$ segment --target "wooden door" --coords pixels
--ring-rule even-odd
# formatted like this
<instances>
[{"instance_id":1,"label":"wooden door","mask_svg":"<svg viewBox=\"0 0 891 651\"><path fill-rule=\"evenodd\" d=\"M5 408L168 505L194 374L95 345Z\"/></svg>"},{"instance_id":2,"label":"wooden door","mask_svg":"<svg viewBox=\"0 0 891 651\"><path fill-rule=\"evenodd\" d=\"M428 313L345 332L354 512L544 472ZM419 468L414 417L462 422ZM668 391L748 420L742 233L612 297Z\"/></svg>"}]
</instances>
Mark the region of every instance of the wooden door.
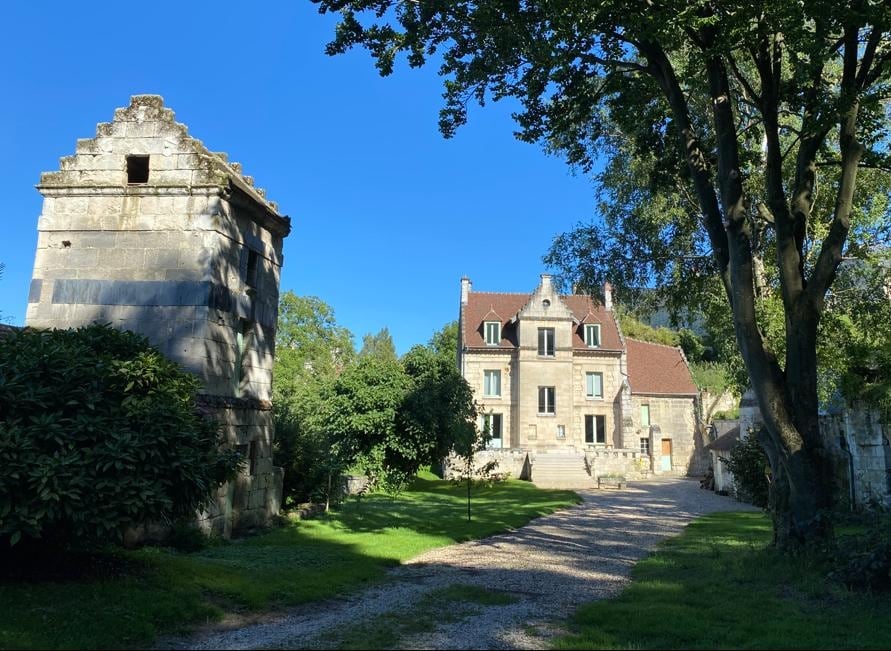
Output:
<instances>
[{"instance_id":1,"label":"wooden door","mask_svg":"<svg viewBox=\"0 0 891 651\"><path fill-rule=\"evenodd\" d=\"M671 439L662 439L661 462L661 471L670 471L672 467L671 457L672 451L672 443Z\"/></svg>"}]
</instances>

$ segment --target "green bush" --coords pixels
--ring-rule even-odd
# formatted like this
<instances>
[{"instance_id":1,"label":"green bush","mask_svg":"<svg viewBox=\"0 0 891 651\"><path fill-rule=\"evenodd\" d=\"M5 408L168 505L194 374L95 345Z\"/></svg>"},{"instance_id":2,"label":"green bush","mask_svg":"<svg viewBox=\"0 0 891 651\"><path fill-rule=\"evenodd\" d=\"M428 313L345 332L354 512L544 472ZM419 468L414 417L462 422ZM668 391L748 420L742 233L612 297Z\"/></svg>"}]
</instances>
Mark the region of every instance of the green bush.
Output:
<instances>
[{"instance_id":1,"label":"green bush","mask_svg":"<svg viewBox=\"0 0 891 651\"><path fill-rule=\"evenodd\" d=\"M342 468L336 464L331 454L331 443L325 434L296 419L276 415L276 436L274 454L275 464L284 467L284 494L288 507L300 503L324 501L329 472L339 478Z\"/></svg>"},{"instance_id":2,"label":"green bush","mask_svg":"<svg viewBox=\"0 0 891 651\"><path fill-rule=\"evenodd\" d=\"M145 337L99 325L70 330L25 330L6 337L0 346L0 497L0 540L6 545L41 539L43 544L86 546L118 541L125 528L148 521L169 521L193 516L222 482L231 477L238 463L237 452L221 450L218 426L196 410L195 397L200 383L149 345Z\"/></svg>"},{"instance_id":3,"label":"green bush","mask_svg":"<svg viewBox=\"0 0 891 651\"><path fill-rule=\"evenodd\" d=\"M746 438L741 440L731 451L729 457L722 458L733 475L733 482L739 497L750 502L754 505L765 509L768 505L769 487L768 475L769 471L768 460L754 433L750 433Z\"/></svg>"}]
</instances>

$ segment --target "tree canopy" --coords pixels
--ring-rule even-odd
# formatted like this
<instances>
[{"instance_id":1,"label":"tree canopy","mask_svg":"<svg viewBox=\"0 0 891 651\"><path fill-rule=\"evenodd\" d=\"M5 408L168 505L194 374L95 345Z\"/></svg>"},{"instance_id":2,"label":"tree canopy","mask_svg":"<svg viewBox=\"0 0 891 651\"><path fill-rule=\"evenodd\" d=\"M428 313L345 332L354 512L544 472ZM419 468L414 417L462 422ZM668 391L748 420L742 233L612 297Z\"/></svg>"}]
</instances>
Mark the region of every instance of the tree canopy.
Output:
<instances>
[{"instance_id":1,"label":"tree canopy","mask_svg":"<svg viewBox=\"0 0 891 651\"><path fill-rule=\"evenodd\" d=\"M398 358L394 343L387 327L385 327L374 334L366 334L363 338L362 347L359 353L359 358L369 357L373 357L384 360L394 361Z\"/></svg>"},{"instance_id":2,"label":"tree canopy","mask_svg":"<svg viewBox=\"0 0 891 651\"><path fill-rule=\"evenodd\" d=\"M440 128L447 137L467 120L469 103L512 98L520 102L514 115L521 140L541 143L586 172L605 154L615 167L643 161L625 204L635 206L634 192L652 186L674 189L656 194L649 214L629 211L624 229L592 229L563 243L570 259L585 259L593 250L613 254L606 272L622 266L628 256L640 256L657 277L685 275L691 288L717 279L717 292L730 316L738 348L765 419L764 446L772 467L771 502L777 544L790 549L821 539L830 531L824 512L832 506L832 469L818 426L817 349L821 319L849 237L864 217L854 206L866 205L868 214L888 215L880 206L857 201L863 167L880 174L888 170L891 5L873 0L752 3L728 0L505 2L454 1L318 0L322 12L335 11L342 15L328 53L339 54L355 46L367 47L382 75L390 74L400 53L416 68L435 58L445 82ZM771 350L760 313L765 257L774 258L783 350Z\"/></svg>"}]
</instances>

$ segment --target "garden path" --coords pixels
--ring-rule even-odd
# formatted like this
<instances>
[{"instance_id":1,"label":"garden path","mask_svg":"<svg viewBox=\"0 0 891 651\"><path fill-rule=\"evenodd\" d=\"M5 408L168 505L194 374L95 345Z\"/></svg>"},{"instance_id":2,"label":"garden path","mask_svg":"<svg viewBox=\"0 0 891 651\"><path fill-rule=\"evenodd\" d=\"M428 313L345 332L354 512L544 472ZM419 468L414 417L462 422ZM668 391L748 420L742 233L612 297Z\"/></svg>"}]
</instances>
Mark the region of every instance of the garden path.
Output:
<instances>
[{"instance_id":1,"label":"garden path","mask_svg":"<svg viewBox=\"0 0 891 651\"><path fill-rule=\"evenodd\" d=\"M631 483L625 490L580 490L584 503L540 518L512 532L432 550L391 571L391 581L345 598L291 609L257 624L166 641L164 648L221 649L276 648L336 648L344 644L355 649L373 645L385 628L399 649L547 649L549 637L561 632L560 625L584 602L615 597L628 582L631 567L665 537L675 535L694 518L711 512L752 509L746 505L699 488L697 480L662 479ZM462 590L495 597L496 605L461 602Z\"/></svg>"}]
</instances>

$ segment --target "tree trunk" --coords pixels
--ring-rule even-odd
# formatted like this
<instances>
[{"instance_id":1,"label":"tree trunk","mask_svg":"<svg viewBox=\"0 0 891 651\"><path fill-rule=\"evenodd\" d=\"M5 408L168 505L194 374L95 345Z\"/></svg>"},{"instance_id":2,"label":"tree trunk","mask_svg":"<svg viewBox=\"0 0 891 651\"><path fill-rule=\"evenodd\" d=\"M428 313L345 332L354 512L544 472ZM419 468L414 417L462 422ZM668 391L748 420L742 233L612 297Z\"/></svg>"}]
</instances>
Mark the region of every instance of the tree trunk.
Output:
<instances>
[{"instance_id":1,"label":"tree trunk","mask_svg":"<svg viewBox=\"0 0 891 651\"><path fill-rule=\"evenodd\" d=\"M831 537L832 529L826 508L821 504L828 482L821 481L819 474L821 463L802 450L786 460L780 455L770 455L772 472L768 507L772 517L774 532L773 542L778 549L789 552L795 552L819 546Z\"/></svg>"}]
</instances>

